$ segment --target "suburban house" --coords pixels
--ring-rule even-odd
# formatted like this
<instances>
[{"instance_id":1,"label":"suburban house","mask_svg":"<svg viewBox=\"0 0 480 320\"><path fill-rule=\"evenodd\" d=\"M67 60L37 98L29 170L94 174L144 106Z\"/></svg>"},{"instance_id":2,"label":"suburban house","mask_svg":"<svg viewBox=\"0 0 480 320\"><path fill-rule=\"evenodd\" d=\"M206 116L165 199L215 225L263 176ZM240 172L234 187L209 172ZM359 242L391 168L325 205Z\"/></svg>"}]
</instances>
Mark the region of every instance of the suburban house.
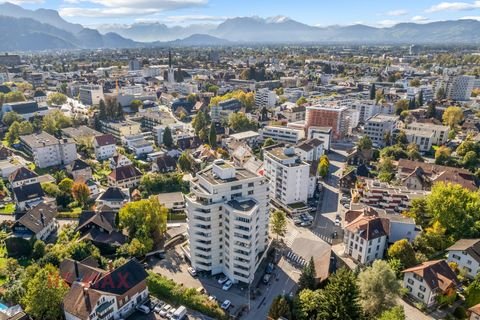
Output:
<instances>
[{"instance_id":1,"label":"suburban house","mask_svg":"<svg viewBox=\"0 0 480 320\"><path fill-rule=\"evenodd\" d=\"M152 171L155 172L159 172L163 173L175 171L176 169L176 162L174 158L166 154L165 155L158 157L153 161L152 166Z\"/></svg>"},{"instance_id":2,"label":"suburban house","mask_svg":"<svg viewBox=\"0 0 480 320\"><path fill-rule=\"evenodd\" d=\"M117 154L119 155L114 155L114 156L110 158L110 167L112 170L118 167L129 166L127 165L132 165L132 162L125 156L121 154Z\"/></svg>"},{"instance_id":3,"label":"suburban house","mask_svg":"<svg viewBox=\"0 0 480 320\"><path fill-rule=\"evenodd\" d=\"M56 221L57 209L45 203L40 203L32 209L18 216L12 229L14 237L19 237L27 239L34 237L40 240L44 240L56 229L57 225Z\"/></svg>"},{"instance_id":4,"label":"suburban house","mask_svg":"<svg viewBox=\"0 0 480 320\"><path fill-rule=\"evenodd\" d=\"M72 162L77 158L77 152L76 145L73 139L69 138L59 139L45 132L30 135L20 136L21 143L26 153L32 155L35 163L39 168L46 168L52 166L57 166L70 164Z\"/></svg>"},{"instance_id":5,"label":"suburban house","mask_svg":"<svg viewBox=\"0 0 480 320\"><path fill-rule=\"evenodd\" d=\"M64 259L60 264L59 268L60 276L70 287L75 281L81 281L87 283L91 281L95 281L102 277L106 272L105 270L99 268L98 262L92 257L88 257L82 261L78 261L68 258Z\"/></svg>"},{"instance_id":6,"label":"suburban house","mask_svg":"<svg viewBox=\"0 0 480 320\"><path fill-rule=\"evenodd\" d=\"M457 263L459 270L464 269L466 272L468 277L472 279L479 273L480 269L480 239L461 239L451 246L452 247L447 248L448 254L447 261Z\"/></svg>"},{"instance_id":7,"label":"suburban house","mask_svg":"<svg viewBox=\"0 0 480 320\"><path fill-rule=\"evenodd\" d=\"M15 200L16 204L17 211L22 211L28 208L31 208L43 201L44 193L41 185L38 180L38 175L34 172L24 167L21 167L12 173L9 177L9 181L13 192L13 196Z\"/></svg>"},{"instance_id":8,"label":"suburban house","mask_svg":"<svg viewBox=\"0 0 480 320\"><path fill-rule=\"evenodd\" d=\"M148 298L148 290L146 280L148 275L140 263L133 259L118 268L101 274L98 278L82 280L79 272L76 278L81 280L73 282L63 301L64 312L66 320L114 319L126 318L135 311L135 307L144 303Z\"/></svg>"},{"instance_id":9,"label":"suburban house","mask_svg":"<svg viewBox=\"0 0 480 320\"><path fill-rule=\"evenodd\" d=\"M116 141L114 136L110 134L106 134L99 136L95 136L93 140L93 144L95 155L98 160L103 160L108 159L114 156L116 151Z\"/></svg>"},{"instance_id":10,"label":"suburban house","mask_svg":"<svg viewBox=\"0 0 480 320\"><path fill-rule=\"evenodd\" d=\"M345 218L344 236L345 254L361 264L369 264L378 259L382 259L388 243L387 239L389 232L389 223L388 219L379 217L375 210L371 208L366 208L361 211L350 211L346 213Z\"/></svg>"},{"instance_id":11,"label":"suburban house","mask_svg":"<svg viewBox=\"0 0 480 320\"><path fill-rule=\"evenodd\" d=\"M143 175L134 165L126 165L128 166L116 167L108 176L108 182L109 186L121 188L132 188L137 186L140 182L140 180Z\"/></svg>"},{"instance_id":12,"label":"suburban house","mask_svg":"<svg viewBox=\"0 0 480 320\"><path fill-rule=\"evenodd\" d=\"M314 138L298 143L295 147L295 152L300 156L301 160L310 162L314 161L319 160L324 153L323 146L323 142L316 138Z\"/></svg>"},{"instance_id":13,"label":"suburban house","mask_svg":"<svg viewBox=\"0 0 480 320\"><path fill-rule=\"evenodd\" d=\"M81 239L91 241L93 244L102 249L116 248L122 245L127 241L127 237L119 230L117 229L115 221L117 216L117 212L109 211L103 211L99 212L91 211L83 211L79 219L78 225L76 229L81 235Z\"/></svg>"},{"instance_id":14,"label":"suburban house","mask_svg":"<svg viewBox=\"0 0 480 320\"><path fill-rule=\"evenodd\" d=\"M97 209L105 207L114 210L118 210L130 201L130 195L128 189L123 189L116 187L110 187L104 191L95 201Z\"/></svg>"},{"instance_id":15,"label":"suburban house","mask_svg":"<svg viewBox=\"0 0 480 320\"><path fill-rule=\"evenodd\" d=\"M67 172L72 175L74 181L82 181L86 182L87 181L93 177L91 168L87 163L82 160L78 159L75 159L71 164L67 166Z\"/></svg>"},{"instance_id":16,"label":"suburban house","mask_svg":"<svg viewBox=\"0 0 480 320\"><path fill-rule=\"evenodd\" d=\"M428 261L414 267L403 270L404 276L403 287L407 289L409 296L423 303L428 307L434 306L437 302L437 297L440 296L453 294L460 283L459 282L456 275L445 260L437 260L435 261Z\"/></svg>"},{"instance_id":17,"label":"suburban house","mask_svg":"<svg viewBox=\"0 0 480 320\"><path fill-rule=\"evenodd\" d=\"M468 312L470 312L469 320L480 320L480 304L478 304L468 309Z\"/></svg>"}]
</instances>

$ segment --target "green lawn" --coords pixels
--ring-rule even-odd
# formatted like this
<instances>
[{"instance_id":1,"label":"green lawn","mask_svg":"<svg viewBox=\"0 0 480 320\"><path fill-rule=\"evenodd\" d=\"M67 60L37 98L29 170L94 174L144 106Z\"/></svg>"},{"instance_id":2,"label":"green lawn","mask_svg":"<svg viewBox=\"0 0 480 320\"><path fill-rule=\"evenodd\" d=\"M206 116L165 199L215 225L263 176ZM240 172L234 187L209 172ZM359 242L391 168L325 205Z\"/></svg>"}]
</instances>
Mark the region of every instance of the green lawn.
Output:
<instances>
[{"instance_id":1,"label":"green lawn","mask_svg":"<svg viewBox=\"0 0 480 320\"><path fill-rule=\"evenodd\" d=\"M8 203L7 205L6 203L4 208L0 208L0 215L7 215L12 214L16 211L15 210L16 205L13 203Z\"/></svg>"},{"instance_id":2,"label":"green lawn","mask_svg":"<svg viewBox=\"0 0 480 320\"><path fill-rule=\"evenodd\" d=\"M75 218L79 217L82 211L82 208L80 207L75 207L77 208L73 208L68 211L63 211L59 212L58 217L59 218Z\"/></svg>"}]
</instances>

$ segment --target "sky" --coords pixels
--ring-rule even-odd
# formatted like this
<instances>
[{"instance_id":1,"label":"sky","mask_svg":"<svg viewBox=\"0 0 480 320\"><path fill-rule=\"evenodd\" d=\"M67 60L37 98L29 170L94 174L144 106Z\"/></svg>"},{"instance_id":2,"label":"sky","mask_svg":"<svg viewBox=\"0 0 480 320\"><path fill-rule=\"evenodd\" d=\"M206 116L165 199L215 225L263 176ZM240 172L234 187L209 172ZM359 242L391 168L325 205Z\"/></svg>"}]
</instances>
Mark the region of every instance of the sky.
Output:
<instances>
[{"instance_id":1,"label":"sky","mask_svg":"<svg viewBox=\"0 0 480 320\"><path fill-rule=\"evenodd\" d=\"M217 24L231 17L250 16L268 17L285 16L303 23L318 26L364 24L379 27L387 27L402 22L411 22L422 23L445 20L468 19L480 20L480 1L466 1L410 0L395 1L391 0L275 0L11 0L9 1L29 9L46 8L58 10L61 16L69 22L80 23L86 26L93 26L103 24L129 24L137 22L149 22L156 21L170 25L182 25L212 23Z\"/></svg>"}]
</instances>

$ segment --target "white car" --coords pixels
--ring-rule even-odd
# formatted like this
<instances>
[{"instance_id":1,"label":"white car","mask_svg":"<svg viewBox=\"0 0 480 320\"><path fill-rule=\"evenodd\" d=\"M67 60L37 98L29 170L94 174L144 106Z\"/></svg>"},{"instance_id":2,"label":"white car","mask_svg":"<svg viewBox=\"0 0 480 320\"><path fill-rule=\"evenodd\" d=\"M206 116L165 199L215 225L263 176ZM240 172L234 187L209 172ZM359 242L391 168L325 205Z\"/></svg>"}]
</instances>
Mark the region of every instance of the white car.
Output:
<instances>
[{"instance_id":1,"label":"white car","mask_svg":"<svg viewBox=\"0 0 480 320\"><path fill-rule=\"evenodd\" d=\"M197 272L195 268L191 267L188 267L187 271L189 272L192 277L196 277L197 276Z\"/></svg>"},{"instance_id":2,"label":"white car","mask_svg":"<svg viewBox=\"0 0 480 320\"><path fill-rule=\"evenodd\" d=\"M229 280L229 278L225 276L226 277L221 278L218 280L218 284L223 284Z\"/></svg>"},{"instance_id":3,"label":"white car","mask_svg":"<svg viewBox=\"0 0 480 320\"><path fill-rule=\"evenodd\" d=\"M150 309L147 306L143 305L140 305L136 306L136 309L141 312L145 314L149 314L150 313Z\"/></svg>"},{"instance_id":4,"label":"white car","mask_svg":"<svg viewBox=\"0 0 480 320\"><path fill-rule=\"evenodd\" d=\"M231 302L230 300L226 300L222 303L221 307L222 309L226 310L231 306Z\"/></svg>"},{"instance_id":5,"label":"white car","mask_svg":"<svg viewBox=\"0 0 480 320\"><path fill-rule=\"evenodd\" d=\"M334 223L334 225L338 227L341 226L340 220L338 219L336 219Z\"/></svg>"},{"instance_id":6,"label":"white car","mask_svg":"<svg viewBox=\"0 0 480 320\"><path fill-rule=\"evenodd\" d=\"M159 314L161 317L165 317L166 316L168 311L173 308L172 307L172 306L168 304L166 305L160 310Z\"/></svg>"},{"instance_id":7,"label":"white car","mask_svg":"<svg viewBox=\"0 0 480 320\"><path fill-rule=\"evenodd\" d=\"M167 319L171 319L173 315L176 311L176 308L172 308L167 312L166 317Z\"/></svg>"},{"instance_id":8,"label":"white car","mask_svg":"<svg viewBox=\"0 0 480 320\"><path fill-rule=\"evenodd\" d=\"M215 302L216 301L216 297L211 295L211 296L208 297L208 300L211 301Z\"/></svg>"},{"instance_id":9,"label":"white car","mask_svg":"<svg viewBox=\"0 0 480 320\"><path fill-rule=\"evenodd\" d=\"M227 291L232 287L233 283L231 280L229 280L223 285L222 290Z\"/></svg>"}]
</instances>

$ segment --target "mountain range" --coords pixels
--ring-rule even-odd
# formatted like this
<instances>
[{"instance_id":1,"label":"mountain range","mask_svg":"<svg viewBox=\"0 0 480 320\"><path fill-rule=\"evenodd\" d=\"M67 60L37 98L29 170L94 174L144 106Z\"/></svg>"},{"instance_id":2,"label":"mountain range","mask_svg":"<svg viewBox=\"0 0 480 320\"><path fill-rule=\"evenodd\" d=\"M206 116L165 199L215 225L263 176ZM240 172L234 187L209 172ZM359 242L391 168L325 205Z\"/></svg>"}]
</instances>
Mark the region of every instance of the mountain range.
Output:
<instances>
[{"instance_id":1,"label":"mountain range","mask_svg":"<svg viewBox=\"0 0 480 320\"><path fill-rule=\"evenodd\" d=\"M63 19L57 11L48 9L28 10L9 2L0 4L0 51L16 51L88 48L125 48L163 46L219 46L252 43L349 43L372 44L408 44L412 43L447 44L480 44L480 21L470 20L441 21L421 24L409 23L401 23L389 28L378 28L362 25L319 27L307 25L283 16L267 18L253 17L240 17L228 19L218 25L210 24L171 27L158 22L145 22L128 25L100 25L95 28L87 28L79 24L73 24Z\"/></svg>"}]
</instances>

